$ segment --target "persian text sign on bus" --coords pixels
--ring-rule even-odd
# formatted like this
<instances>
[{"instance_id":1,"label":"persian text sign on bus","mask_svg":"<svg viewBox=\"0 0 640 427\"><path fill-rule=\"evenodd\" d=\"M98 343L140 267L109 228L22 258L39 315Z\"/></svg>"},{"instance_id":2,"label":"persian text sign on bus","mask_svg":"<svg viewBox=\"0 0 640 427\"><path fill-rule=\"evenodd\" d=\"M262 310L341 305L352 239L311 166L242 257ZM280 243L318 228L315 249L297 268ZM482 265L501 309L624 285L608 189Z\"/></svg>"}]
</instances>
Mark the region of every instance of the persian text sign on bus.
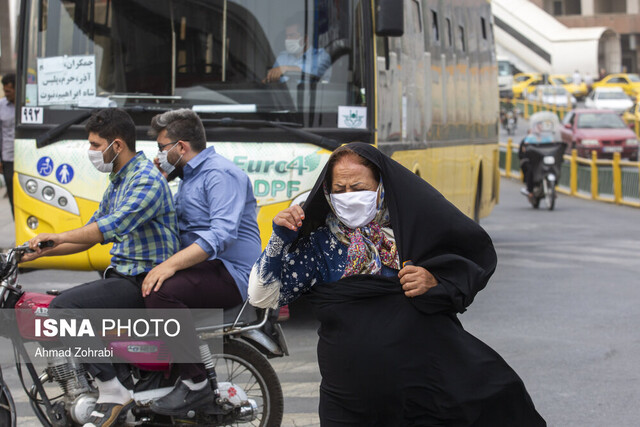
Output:
<instances>
[{"instance_id":1,"label":"persian text sign on bus","mask_svg":"<svg viewBox=\"0 0 640 427\"><path fill-rule=\"evenodd\" d=\"M96 98L95 55L81 55L79 56L62 56L46 58L37 58L37 73L38 105L76 104L88 98Z\"/></svg>"}]
</instances>

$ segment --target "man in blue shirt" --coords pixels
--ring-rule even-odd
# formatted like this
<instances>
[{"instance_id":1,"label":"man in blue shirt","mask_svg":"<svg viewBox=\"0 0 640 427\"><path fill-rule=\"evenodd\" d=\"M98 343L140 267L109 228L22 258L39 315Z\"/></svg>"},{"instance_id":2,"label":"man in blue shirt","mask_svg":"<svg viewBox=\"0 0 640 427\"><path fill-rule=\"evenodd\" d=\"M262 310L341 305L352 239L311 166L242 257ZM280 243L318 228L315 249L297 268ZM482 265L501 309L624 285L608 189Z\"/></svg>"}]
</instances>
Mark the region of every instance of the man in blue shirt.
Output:
<instances>
[{"instance_id":1,"label":"man in blue shirt","mask_svg":"<svg viewBox=\"0 0 640 427\"><path fill-rule=\"evenodd\" d=\"M309 46L307 34L303 34L302 24L303 18L296 16L288 21L286 28L285 51L282 51L277 57L272 69L268 71L265 82L283 82L287 80L286 72L300 73L302 72L318 79L329 80L331 76L331 57L324 49L311 47Z\"/></svg>"},{"instance_id":2,"label":"man in blue shirt","mask_svg":"<svg viewBox=\"0 0 640 427\"><path fill-rule=\"evenodd\" d=\"M143 282L142 291L147 308L229 308L242 303L247 297L248 278L253 264L262 251L256 216L256 202L249 177L232 162L216 153L214 147L206 148L205 128L196 113L188 108L161 113L152 119L150 134L157 139L159 152L157 164L164 173L170 174L175 170L182 178L175 200L181 243L181 250L150 271ZM197 406L212 401L212 390L208 383L203 363L182 363L180 367L181 380L169 394L153 403L151 410L164 415L180 415ZM181 335L192 344L187 348L174 349L188 356L197 352L198 340L194 326L183 324ZM173 354L178 361L182 356Z\"/></svg>"}]
</instances>

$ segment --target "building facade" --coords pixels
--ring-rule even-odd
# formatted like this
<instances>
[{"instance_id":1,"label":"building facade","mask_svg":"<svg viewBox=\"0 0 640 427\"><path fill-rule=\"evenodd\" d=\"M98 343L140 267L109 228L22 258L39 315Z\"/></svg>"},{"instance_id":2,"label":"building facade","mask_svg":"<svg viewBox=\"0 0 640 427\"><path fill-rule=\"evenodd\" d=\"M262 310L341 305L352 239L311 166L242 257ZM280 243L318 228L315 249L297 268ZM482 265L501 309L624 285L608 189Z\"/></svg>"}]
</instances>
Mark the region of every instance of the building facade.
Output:
<instances>
[{"instance_id":1,"label":"building facade","mask_svg":"<svg viewBox=\"0 0 640 427\"><path fill-rule=\"evenodd\" d=\"M622 70L635 73L639 72L640 58L640 0L529 0L550 14L569 28L601 26L612 28L620 35Z\"/></svg>"}]
</instances>

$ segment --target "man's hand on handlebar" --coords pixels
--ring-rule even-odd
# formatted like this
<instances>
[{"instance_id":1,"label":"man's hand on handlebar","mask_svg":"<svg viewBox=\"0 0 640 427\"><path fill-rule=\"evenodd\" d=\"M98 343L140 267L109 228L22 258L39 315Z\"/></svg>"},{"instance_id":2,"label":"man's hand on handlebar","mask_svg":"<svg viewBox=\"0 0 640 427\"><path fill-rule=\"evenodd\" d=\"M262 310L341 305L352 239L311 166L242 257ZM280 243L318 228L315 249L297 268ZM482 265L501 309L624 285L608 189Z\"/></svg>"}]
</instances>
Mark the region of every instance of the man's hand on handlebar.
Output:
<instances>
[{"instance_id":1,"label":"man's hand on handlebar","mask_svg":"<svg viewBox=\"0 0 640 427\"><path fill-rule=\"evenodd\" d=\"M32 261L38 258L59 244L59 241L57 244L54 238L59 236L55 234L45 233L38 235L25 244L34 252L25 252L21 257L20 262L25 262Z\"/></svg>"}]
</instances>

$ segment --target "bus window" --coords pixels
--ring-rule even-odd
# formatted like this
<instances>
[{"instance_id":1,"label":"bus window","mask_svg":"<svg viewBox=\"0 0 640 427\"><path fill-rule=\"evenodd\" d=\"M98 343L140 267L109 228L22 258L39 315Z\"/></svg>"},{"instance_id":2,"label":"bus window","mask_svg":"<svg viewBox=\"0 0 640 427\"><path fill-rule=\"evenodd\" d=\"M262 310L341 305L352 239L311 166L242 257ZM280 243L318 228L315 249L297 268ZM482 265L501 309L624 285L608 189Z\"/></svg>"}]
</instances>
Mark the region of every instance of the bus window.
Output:
<instances>
[{"instance_id":1,"label":"bus window","mask_svg":"<svg viewBox=\"0 0 640 427\"><path fill-rule=\"evenodd\" d=\"M458 31L459 39L458 37L459 45L459 50L462 52L466 52L465 38L464 27L462 26L458 26Z\"/></svg>"},{"instance_id":2,"label":"bus window","mask_svg":"<svg viewBox=\"0 0 640 427\"><path fill-rule=\"evenodd\" d=\"M363 42L362 1L311 4L297 0L211 0L206 2L194 0L35 0L29 2L25 63L22 68L37 70L26 89L30 105L59 110L70 110L86 103L117 106L151 105L155 108L189 107L208 112L230 112L323 127L336 127L338 120L338 107L342 105L365 106L364 85L364 52L369 45ZM73 60L91 64L85 76L70 74L63 75L56 70ZM292 66L300 70L273 77L281 66ZM287 51L286 39L298 41L287 45L291 49L299 48L301 52ZM77 83L82 77L92 89Z\"/></svg>"},{"instance_id":3,"label":"bus window","mask_svg":"<svg viewBox=\"0 0 640 427\"><path fill-rule=\"evenodd\" d=\"M485 40L487 40L487 36L486 21L484 17L481 17L481 26L482 38Z\"/></svg>"},{"instance_id":4,"label":"bus window","mask_svg":"<svg viewBox=\"0 0 640 427\"><path fill-rule=\"evenodd\" d=\"M432 43L437 44L438 44L440 39L439 34L438 13L434 10L431 10L431 15L432 29L431 34L432 32Z\"/></svg>"}]
</instances>

